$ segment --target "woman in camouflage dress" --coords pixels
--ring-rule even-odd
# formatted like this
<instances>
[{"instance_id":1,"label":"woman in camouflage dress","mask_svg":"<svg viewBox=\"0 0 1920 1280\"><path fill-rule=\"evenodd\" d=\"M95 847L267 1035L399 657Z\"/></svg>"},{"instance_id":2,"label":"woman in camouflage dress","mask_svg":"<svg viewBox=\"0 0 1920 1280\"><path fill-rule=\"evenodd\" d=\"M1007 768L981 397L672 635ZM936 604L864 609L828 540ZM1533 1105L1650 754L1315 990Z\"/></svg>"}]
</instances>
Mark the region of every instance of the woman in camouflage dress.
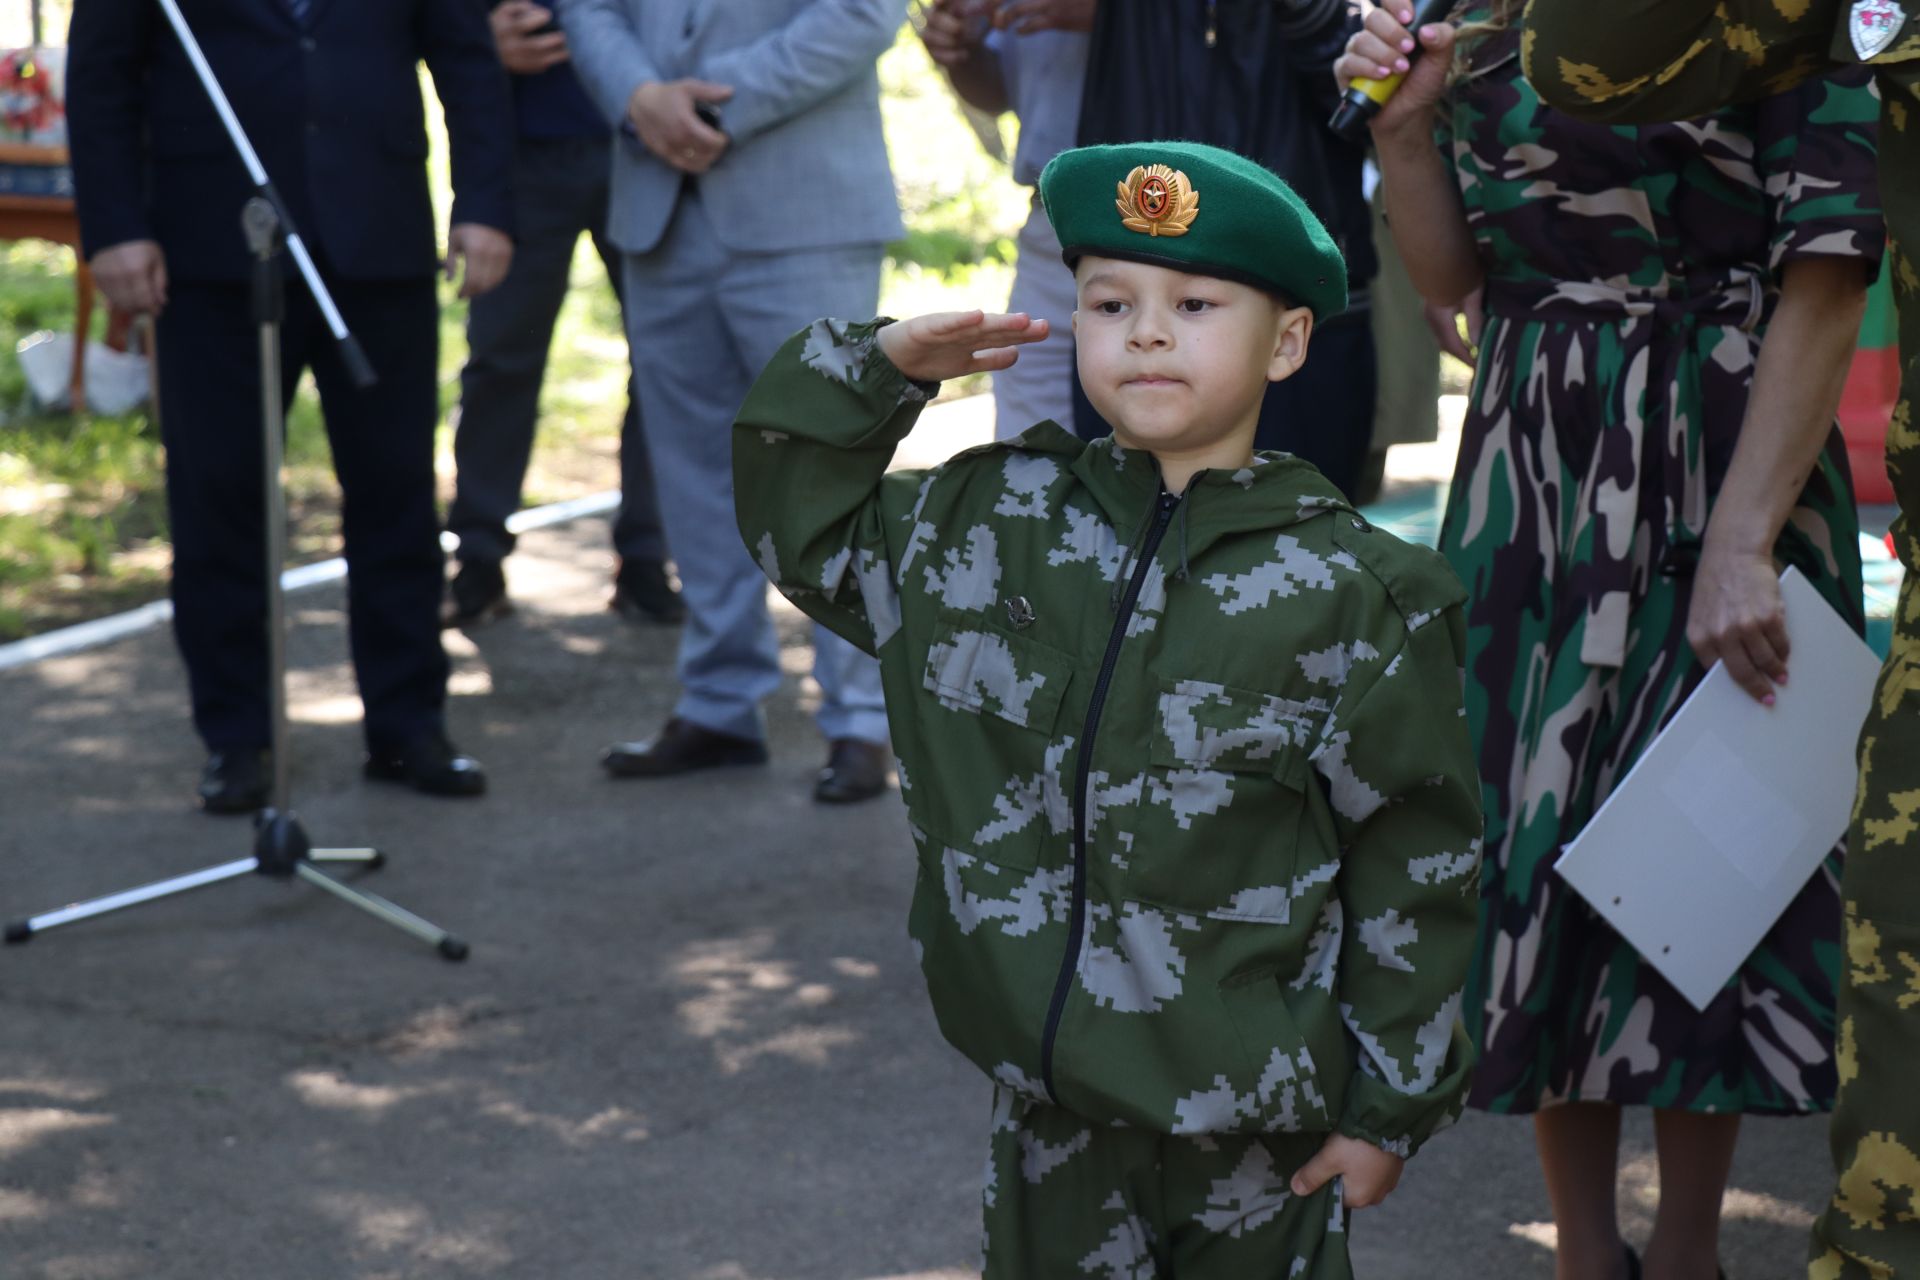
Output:
<instances>
[{"instance_id":1,"label":"woman in camouflage dress","mask_svg":"<svg viewBox=\"0 0 1920 1280\"><path fill-rule=\"evenodd\" d=\"M1787 675L1778 564L1796 565L1857 630L1863 625L1856 513L1834 412L1884 231L1871 192L1875 106L1863 82L1825 81L1688 123L1633 128L1587 125L1543 107L1520 72L1512 5L1475 4L1419 34L1427 51L1373 125L1391 226L1416 283L1431 301L1453 303L1485 285L1485 331L1441 546L1470 589L1467 704L1478 742L1487 817L1480 944L1464 1014L1482 1055L1470 1103L1491 1112L1531 1113L1558 1229L1561 1280L1637 1274L1639 1263L1621 1244L1613 1198L1621 1105L1654 1107L1663 1197L1645 1262L1649 1277L1713 1276L1718 1213L1741 1115L1827 1111L1835 1090L1833 995L1839 951L1836 851L1707 1011L1700 1014L1553 874L1553 862L1717 657L1757 699ZM1409 5L1393 0L1371 16L1338 68L1343 79L1407 70Z\"/></svg>"}]
</instances>

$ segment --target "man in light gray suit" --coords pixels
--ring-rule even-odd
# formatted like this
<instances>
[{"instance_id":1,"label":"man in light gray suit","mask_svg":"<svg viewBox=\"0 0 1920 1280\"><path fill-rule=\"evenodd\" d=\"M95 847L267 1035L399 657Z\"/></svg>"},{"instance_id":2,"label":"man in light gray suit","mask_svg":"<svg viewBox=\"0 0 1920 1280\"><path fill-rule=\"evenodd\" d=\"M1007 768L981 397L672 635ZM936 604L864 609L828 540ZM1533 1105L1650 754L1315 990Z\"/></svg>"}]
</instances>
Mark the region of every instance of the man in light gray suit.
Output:
<instances>
[{"instance_id":1,"label":"man in light gray suit","mask_svg":"<svg viewBox=\"0 0 1920 1280\"><path fill-rule=\"evenodd\" d=\"M819 316L869 316L876 310L883 244L902 232L883 135L875 61L894 42L907 0L561 0L559 11L580 80L610 118L624 121L612 181L608 236L622 250L635 381L668 542L673 547L688 615L678 660L682 694L667 726L651 740L612 747L603 763L617 777L647 777L767 760L760 703L781 681L777 641L766 604L767 580L740 543L733 506L729 427L753 379L787 336ZM865 799L884 790L889 753L878 666L843 640L816 626L814 674L824 696L817 721L832 747L814 796L829 802Z\"/></svg>"}]
</instances>

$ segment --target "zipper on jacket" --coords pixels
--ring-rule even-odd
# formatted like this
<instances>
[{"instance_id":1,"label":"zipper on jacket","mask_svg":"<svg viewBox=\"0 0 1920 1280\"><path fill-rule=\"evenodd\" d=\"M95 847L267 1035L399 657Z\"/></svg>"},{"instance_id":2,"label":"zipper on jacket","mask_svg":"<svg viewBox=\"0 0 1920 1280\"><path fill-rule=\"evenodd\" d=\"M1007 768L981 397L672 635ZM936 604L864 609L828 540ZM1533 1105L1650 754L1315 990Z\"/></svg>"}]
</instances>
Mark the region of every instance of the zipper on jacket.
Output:
<instances>
[{"instance_id":1,"label":"zipper on jacket","mask_svg":"<svg viewBox=\"0 0 1920 1280\"><path fill-rule=\"evenodd\" d=\"M1041 1047L1041 1077L1048 1096L1059 1104L1053 1073L1054 1045L1081 953L1086 921L1087 837L1087 813L1093 748L1106 697L1125 635L1157 553L1181 498L1162 491L1152 525L1143 544L1116 617L1089 704L1078 755L1072 806L1074 828L1071 905L1068 943L1057 978L1043 1032Z\"/></svg>"}]
</instances>

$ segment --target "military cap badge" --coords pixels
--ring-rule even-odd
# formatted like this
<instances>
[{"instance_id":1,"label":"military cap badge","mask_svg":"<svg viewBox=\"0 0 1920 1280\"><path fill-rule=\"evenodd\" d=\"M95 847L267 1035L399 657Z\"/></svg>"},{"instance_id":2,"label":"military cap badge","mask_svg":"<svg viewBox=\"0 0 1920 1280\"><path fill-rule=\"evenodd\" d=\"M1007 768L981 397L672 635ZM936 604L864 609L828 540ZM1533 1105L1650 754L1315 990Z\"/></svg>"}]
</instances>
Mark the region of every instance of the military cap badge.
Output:
<instances>
[{"instance_id":1,"label":"military cap badge","mask_svg":"<svg viewBox=\"0 0 1920 1280\"><path fill-rule=\"evenodd\" d=\"M1116 205L1123 224L1128 230L1156 237L1178 237L1186 234L1197 216L1200 194L1192 188L1186 174L1161 163L1148 166L1135 166L1125 181L1118 184Z\"/></svg>"}]
</instances>

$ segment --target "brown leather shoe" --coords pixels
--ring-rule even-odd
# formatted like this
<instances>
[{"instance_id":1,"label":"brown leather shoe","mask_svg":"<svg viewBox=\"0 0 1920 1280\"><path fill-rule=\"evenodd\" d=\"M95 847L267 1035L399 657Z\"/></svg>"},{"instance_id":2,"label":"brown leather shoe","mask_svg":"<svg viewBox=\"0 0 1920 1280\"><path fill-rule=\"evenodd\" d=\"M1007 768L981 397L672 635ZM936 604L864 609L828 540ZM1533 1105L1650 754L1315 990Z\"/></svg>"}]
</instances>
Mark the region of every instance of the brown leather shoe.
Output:
<instances>
[{"instance_id":1,"label":"brown leather shoe","mask_svg":"<svg viewBox=\"0 0 1920 1280\"><path fill-rule=\"evenodd\" d=\"M833 804L855 803L879 796L887 790L892 758L887 746L856 739L838 739L831 742L829 760L821 771L812 794L817 802Z\"/></svg>"},{"instance_id":2,"label":"brown leather shoe","mask_svg":"<svg viewBox=\"0 0 1920 1280\"><path fill-rule=\"evenodd\" d=\"M764 741L716 732L674 717L655 738L642 742L615 744L602 757L603 767L614 777L663 777L723 766L765 764L769 757Z\"/></svg>"}]
</instances>

